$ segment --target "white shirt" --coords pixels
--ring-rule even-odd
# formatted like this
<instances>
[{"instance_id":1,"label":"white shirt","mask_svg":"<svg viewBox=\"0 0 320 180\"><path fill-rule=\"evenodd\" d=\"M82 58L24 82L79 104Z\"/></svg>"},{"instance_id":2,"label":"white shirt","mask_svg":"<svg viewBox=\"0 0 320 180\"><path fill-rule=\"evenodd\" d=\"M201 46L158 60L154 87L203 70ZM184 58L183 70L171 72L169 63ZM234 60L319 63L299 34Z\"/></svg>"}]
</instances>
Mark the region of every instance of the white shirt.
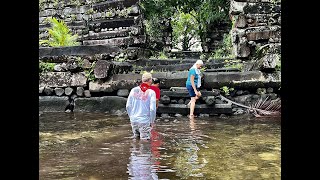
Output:
<instances>
[{"instance_id":1,"label":"white shirt","mask_svg":"<svg viewBox=\"0 0 320 180\"><path fill-rule=\"evenodd\" d=\"M154 91L150 89L149 89L144 92L143 92L139 86L132 89L131 89L126 105L126 109L129 116L131 122L148 123L154 123L156 116L156 96Z\"/></svg>"}]
</instances>

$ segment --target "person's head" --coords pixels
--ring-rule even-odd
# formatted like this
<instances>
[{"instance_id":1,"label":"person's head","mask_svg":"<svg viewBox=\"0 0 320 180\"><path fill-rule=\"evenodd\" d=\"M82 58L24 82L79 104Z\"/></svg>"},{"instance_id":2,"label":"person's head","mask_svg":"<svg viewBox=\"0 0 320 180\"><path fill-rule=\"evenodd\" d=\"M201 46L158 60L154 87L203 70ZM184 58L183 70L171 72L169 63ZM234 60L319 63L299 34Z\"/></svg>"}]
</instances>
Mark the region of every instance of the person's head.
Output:
<instances>
[{"instance_id":1,"label":"person's head","mask_svg":"<svg viewBox=\"0 0 320 180\"><path fill-rule=\"evenodd\" d=\"M201 68L203 65L203 61L201 60L197 60L196 63L195 63L197 68L200 69L201 69Z\"/></svg>"},{"instance_id":2,"label":"person's head","mask_svg":"<svg viewBox=\"0 0 320 180\"><path fill-rule=\"evenodd\" d=\"M153 78L152 81L153 79L152 83L153 85L159 87L160 85L160 80L157 78Z\"/></svg>"},{"instance_id":3,"label":"person's head","mask_svg":"<svg viewBox=\"0 0 320 180\"><path fill-rule=\"evenodd\" d=\"M152 82L152 77L151 73L146 72L146 74L145 72L142 76L142 83L146 83L150 86Z\"/></svg>"}]
</instances>

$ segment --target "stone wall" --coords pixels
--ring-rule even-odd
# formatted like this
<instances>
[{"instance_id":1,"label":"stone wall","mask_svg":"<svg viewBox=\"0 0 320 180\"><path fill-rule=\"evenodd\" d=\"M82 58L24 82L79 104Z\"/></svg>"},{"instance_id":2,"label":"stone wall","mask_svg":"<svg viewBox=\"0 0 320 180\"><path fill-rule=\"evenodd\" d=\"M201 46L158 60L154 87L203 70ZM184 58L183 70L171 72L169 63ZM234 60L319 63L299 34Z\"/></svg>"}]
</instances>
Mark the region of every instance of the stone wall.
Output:
<instances>
[{"instance_id":1,"label":"stone wall","mask_svg":"<svg viewBox=\"0 0 320 180\"><path fill-rule=\"evenodd\" d=\"M236 57L245 60L253 62L250 69L259 70L266 70L274 69L281 59L281 0L231 0L230 10L229 12L234 24L232 30L232 39L234 46L234 52Z\"/></svg>"},{"instance_id":2,"label":"stone wall","mask_svg":"<svg viewBox=\"0 0 320 180\"><path fill-rule=\"evenodd\" d=\"M176 112L182 114L188 112L186 105L190 99L185 88L188 70L199 57L195 56L191 59L180 58L174 59L144 59L143 51L137 50L139 45L143 47L144 42L143 38L144 34L141 23L140 11L137 5L138 0L89 1L83 0L73 0L65 1L47 0L40 2L40 38L46 38L45 27L49 27L44 21L45 17L54 16L64 19L72 30L79 34L81 45L69 47L39 47L39 93L40 109L44 111L61 111L70 109L76 111L99 111L124 110L126 99L131 89L140 83L142 71L153 71L153 77L159 78L161 82L161 99L158 113L171 113ZM270 13L279 11L279 4L266 1L242 1L238 0L231 3L230 13L233 18L237 18L233 31L233 38L238 57L243 58L248 62L243 71L233 68L225 68L225 59L212 59L204 62L206 69L203 73L202 90L203 97L198 101L197 108L198 113L214 114L242 112L236 108L218 98L219 92L235 101L246 104L250 104L260 98L270 97L274 99L280 96L281 78L280 70L270 73L262 70L275 68L273 60L277 58L281 40L279 30L274 30L275 26L280 28L280 24L263 24L263 18L271 17ZM262 48L263 52L260 59L252 59L258 54L251 49ZM230 88L230 94L225 94L223 88ZM113 9L117 9L113 15ZM279 15L274 15L273 19Z\"/></svg>"},{"instance_id":3,"label":"stone wall","mask_svg":"<svg viewBox=\"0 0 320 180\"><path fill-rule=\"evenodd\" d=\"M203 52L210 53L216 50L223 41L224 34L228 34L230 31L231 27L230 23L225 22L221 22L219 23L211 24L209 28L208 27L208 31L205 35L204 41L202 43L201 41L202 45Z\"/></svg>"},{"instance_id":4,"label":"stone wall","mask_svg":"<svg viewBox=\"0 0 320 180\"><path fill-rule=\"evenodd\" d=\"M45 19L49 17L55 17L63 20L73 33L80 35L78 40L83 45L101 45L105 44L128 47L135 47L143 45L145 41L144 29L142 27L142 19L138 3L140 0L72 0L39 0L39 39L44 39L48 37L48 33L47 28L51 27Z\"/></svg>"},{"instance_id":5,"label":"stone wall","mask_svg":"<svg viewBox=\"0 0 320 180\"><path fill-rule=\"evenodd\" d=\"M104 112L109 111L124 110L125 104L125 100L132 88L140 84L141 80L141 71L149 71L154 70L153 77L160 78L161 99L158 113L169 113L175 112L179 114L185 114L188 109L186 105L190 100L188 93L185 88L185 83L187 78L188 70L197 59L140 59L119 61L118 57L127 49L123 50L116 46L104 45L81 45L83 46L61 47L43 47L39 48L39 56L40 64L54 64L53 68L45 69L39 73L39 83L40 109L43 111L59 111L68 110L71 106L74 111L90 111L94 110ZM234 91L230 91L228 98L242 103L249 104L260 98L264 98L268 96L274 99L278 97L280 92L279 87L281 86L280 75L273 79L260 71L242 71L232 68L223 68L224 59L219 60L204 62L207 69L203 72L202 87L201 91L204 97L198 101L197 113L210 114L214 114L244 112L244 110L240 110L228 103L220 100L217 95L223 93L222 87L234 88ZM114 105L108 106L104 105L110 103Z\"/></svg>"}]
</instances>

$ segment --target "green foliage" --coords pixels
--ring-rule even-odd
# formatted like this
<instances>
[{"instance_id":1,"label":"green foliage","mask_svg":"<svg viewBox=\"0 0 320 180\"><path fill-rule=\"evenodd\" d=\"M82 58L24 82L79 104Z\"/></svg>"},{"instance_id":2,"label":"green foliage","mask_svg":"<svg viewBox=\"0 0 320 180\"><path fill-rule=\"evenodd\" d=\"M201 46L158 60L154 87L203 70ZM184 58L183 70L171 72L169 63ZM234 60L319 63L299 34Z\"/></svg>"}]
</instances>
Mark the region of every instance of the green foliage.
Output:
<instances>
[{"instance_id":1,"label":"green foliage","mask_svg":"<svg viewBox=\"0 0 320 180\"><path fill-rule=\"evenodd\" d=\"M182 45L182 50L187 51L185 50L190 50L189 49L193 44L189 43L192 38L198 38L199 40L198 34L199 28L198 30L199 25L197 20L194 18L198 15L197 14L193 9L190 13L185 13L179 10L179 11L175 13L171 23L173 31L172 35L173 37L173 45L177 46L180 42Z\"/></svg>"},{"instance_id":2,"label":"green foliage","mask_svg":"<svg viewBox=\"0 0 320 180\"><path fill-rule=\"evenodd\" d=\"M174 44L176 44L178 37L179 32L184 38L184 43L186 48L188 37L182 33L189 34L190 29L195 30L191 34L196 35L200 37L201 41L204 41L206 33L212 28L219 25L219 23L224 22L229 22L229 16L228 12L230 4L230 0L141 0L140 5L142 11L145 17L146 31L147 36L150 38L150 42L154 42L154 40L161 40L163 35L165 31L168 31L168 25L173 24L173 38ZM166 25L163 24L163 21L170 22ZM155 47L155 44L151 45ZM175 21L178 19L180 21ZM187 32L183 31L186 30Z\"/></svg>"},{"instance_id":3,"label":"green foliage","mask_svg":"<svg viewBox=\"0 0 320 180\"><path fill-rule=\"evenodd\" d=\"M281 57L279 54L279 59L276 60L276 64L275 68L277 71L281 71Z\"/></svg>"},{"instance_id":4,"label":"green foliage","mask_svg":"<svg viewBox=\"0 0 320 180\"><path fill-rule=\"evenodd\" d=\"M76 60L75 60L78 65L78 66L82 67L84 63L82 58L80 57L76 57Z\"/></svg>"},{"instance_id":5,"label":"green foliage","mask_svg":"<svg viewBox=\"0 0 320 180\"><path fill-rule=\"evenodd\" d=\"M88 9L85 13L87 15L93 14L94 12L93 8Z\"/></svg>"},{"instance_id":6,"label":"green foliage","mask_svg":"<svg viewBox=\"0 0 320 180\"><path fill-rule=\"evenodd\" d=\"M225 64L224 67L231 68L235 68L240 70L241 72L243 68L243 64L241 60L225 60Z\"/></svg>"},{"instance_id":7,"label":"green foliage","mask_svg":"<svg viewBox=\"0 0 320 180\"><path fill-rule=\"evenodd\" d=\"M234 89L235 88L230 88L226 86L224 86L220 88L224 93L226 96L230 95L230 91L233 91Z\"/></svg>"},{"instance_id":8,"label":"green foliage","mask_svg":"<svg viewBox=\"0 0 320 180\"><path fill-rule=\"evenodd\" d=\"M150 57L150 58L155 59L168 59L169 58L165 52L161 51L162 52L155 52L154 51L155 55Z\"/></svg>"},{"instance_id":9,"label":"green foliage","mask_svg":"<svg viewBox=\"0 0 320 180\"><path fill-rule=\"evenodd\" d=\"M232 50L233 48L232 42L231 40L231 36L229 32L228 34L224 34L223 40L222 44L219 45L217 49L213 52L212 57L216 59L217 58L234 58L234 55Z\"/></svg>"},{"instance_id":10,"label":"green foliage","mask_svg":"<svg viewBox=\"0 0 320 180\"><path fill-rule=\"evenodd\" d=\"M54 71L54 69L55 63L48 63L40 61L39 66L39 73L50 72Z\"/></svg>"},{"instance_id":11,"label":"green foliage","mask_svg":"<svg viewBox=\"0 0 320 180\"><path fill-rule=\"evenodd\" d=\"M200 13L198 19L200 24L200 28L202 31L200 32L200 36L210 28L210 24L218 24L221 22L228 22L229 20L229 16L228 12L229 12L230 1L228 0L201 0L202 3L196 8L196 11ZM193 0L196 1L198 0Z\"/></svg>"},{"instance_id":12,"label":"green foliage","mask_svg":"<svg viewBox=\"0 0 320 180\"><path fill-rule=\"evenodd\" d=\"M75 46L80 44L80 43L76 41L78 37L78 34L72 35L70 30L62 20L60 20L60 21L55 18L48 18L48 19L51 24L51 29L48 29L49 35L49 39L45 40L41 40L39 41L39 45L48 45L53 47L66 46Z\"/></svg>"},{"instance_id":13,"label":"green foliage","mask_svg":"<svg viewBox=\"0 0 320 180\"><path fill-rule=\"evenodd\" d=\"M126 54L122 53L118 54L120 55L115 56L114 60L120 62L126 61L128 58Z\"/></svg>"},{"instance_id":14,"label":"green foliage","mask_svg":"<svg viewBox=\"0 0 320 180\"><path fill-rule=\"evenodd\" d=\"M87 70L85 70L85 75L88 79L88 81L92 81L96 80L94 73L95 62L94 61L91 65L91 67Z\"/></svg>"},{"instance_id":15,"label":"green foliage","mask_svg":"<svg viewBox=\"0 0 320 180\"><path fill-rule=\"evenodd\" d=\"M140 74L149 73L151 74L155 72L154 70L149 71L151 72L145 71L140 71Z\"/></svg>"},{"instance_id":16,"label":"green foliage","mask_svg":"<svg viewBox=\"0 0 320 180\"><path fill-rule=\"evenodd\" d=\"M109 8L108 11L107 10L105 16L108 17L113 17L117 14L116 13L115 9L111 8Z\"/></svg>"}]
</instances>

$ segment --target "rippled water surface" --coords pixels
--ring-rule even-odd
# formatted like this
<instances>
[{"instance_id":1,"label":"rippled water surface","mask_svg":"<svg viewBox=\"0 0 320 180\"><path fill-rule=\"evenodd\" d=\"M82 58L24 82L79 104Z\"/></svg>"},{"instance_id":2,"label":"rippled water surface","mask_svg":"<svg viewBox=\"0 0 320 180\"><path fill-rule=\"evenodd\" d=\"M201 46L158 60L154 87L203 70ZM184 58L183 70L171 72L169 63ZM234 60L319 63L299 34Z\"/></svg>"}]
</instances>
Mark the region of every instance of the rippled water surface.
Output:
<instances>
[{"instance_id":1,"label":"rippled water surface","mask_svg":"<svg viewBox=\"0 0 320 180\"><path fill-rule=\"evenodd\" d=\"M254 179L281 179L281 147L280 136L281 132L280 119L267 118L263 119L244 116L225 118L212 117L198 118L191 122L187 117L157 119L156 126L152 132L152 140L147 142L132 139L131 127L127 116L121 117L97 113L56 113L41 113L39 122L40 134L39 148L40 156L40 180L59 179L74 180L135 179Z\"/></svg>"}]
</instances>

